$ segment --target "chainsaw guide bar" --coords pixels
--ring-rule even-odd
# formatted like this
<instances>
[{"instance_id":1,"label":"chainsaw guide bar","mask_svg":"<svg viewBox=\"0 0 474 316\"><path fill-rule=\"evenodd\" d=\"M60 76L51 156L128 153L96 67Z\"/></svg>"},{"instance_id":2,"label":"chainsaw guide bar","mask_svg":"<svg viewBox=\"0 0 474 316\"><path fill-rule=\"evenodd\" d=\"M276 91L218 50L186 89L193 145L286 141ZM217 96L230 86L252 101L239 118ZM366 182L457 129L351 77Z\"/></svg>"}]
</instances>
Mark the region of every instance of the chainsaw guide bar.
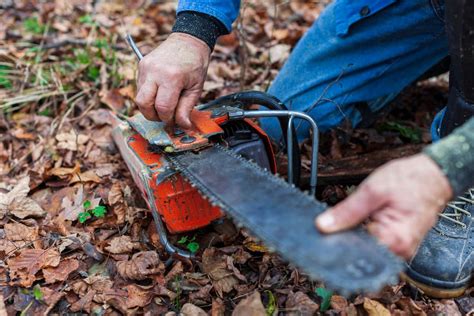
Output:
<instances>
[{"instance_id":1,"label":"chainsaw guide bar","mask_svg":"<svg viewBox=\"0 0 474 316\"><path fill-rule=\"evenodd\" d=\"M214 204L220 207L235 220L238 226L246 227L267 246L301 269L313 279L324 280L327 286L345 295L357 292L377 291L384 285L397 282L397 277L403 268L402 261L361 228L336 234L324 235L318 232L314 224L315 217L326 209L327 205L320 202L265 170L219 145L215 145L211 148L198 153L188 152L179 154L167 155L167 158L184 177Z\"/></svg>"}]
</instances>

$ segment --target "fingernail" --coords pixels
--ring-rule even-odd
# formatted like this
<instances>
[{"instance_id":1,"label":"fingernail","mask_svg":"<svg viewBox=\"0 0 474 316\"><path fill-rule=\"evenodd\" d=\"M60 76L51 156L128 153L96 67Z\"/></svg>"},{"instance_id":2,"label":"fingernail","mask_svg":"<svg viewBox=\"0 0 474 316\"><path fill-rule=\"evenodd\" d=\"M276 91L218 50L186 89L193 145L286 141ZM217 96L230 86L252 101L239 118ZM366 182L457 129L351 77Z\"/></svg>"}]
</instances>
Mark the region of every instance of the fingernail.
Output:
<instances>
[{"instance_id":1,"label":"fingernail","mask_svg":"<svg viewBox=\"0 0 474 316\"><path fill-rule=\"evenodd\" d=\"M333 215L330 213L326 213L328 212L324 213L317 218L317 223L318 227L324 230L327 229L331 228L335 223L335 219Z\"/></svg>"}]
</instances>

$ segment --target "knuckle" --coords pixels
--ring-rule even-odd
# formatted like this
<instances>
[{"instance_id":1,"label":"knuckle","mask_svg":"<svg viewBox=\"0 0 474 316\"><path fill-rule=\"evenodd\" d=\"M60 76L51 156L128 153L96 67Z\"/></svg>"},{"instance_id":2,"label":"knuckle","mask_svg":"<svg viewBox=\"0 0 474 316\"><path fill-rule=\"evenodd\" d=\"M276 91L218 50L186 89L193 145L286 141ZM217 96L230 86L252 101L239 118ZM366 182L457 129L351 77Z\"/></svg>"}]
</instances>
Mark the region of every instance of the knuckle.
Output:
<instances>
[{"instance_id":1,"label":"knuckle","mask_svg":"<svg viewBox=\"0 0 474 316\"><path fill-rule=\"evenodd\" d=\"M382 189L378 186L371 183L368 183L362 187L362 189L367 195L368 196L376 198L380 197L384 194L383 193Z\"/></svg>"}]
</instances>

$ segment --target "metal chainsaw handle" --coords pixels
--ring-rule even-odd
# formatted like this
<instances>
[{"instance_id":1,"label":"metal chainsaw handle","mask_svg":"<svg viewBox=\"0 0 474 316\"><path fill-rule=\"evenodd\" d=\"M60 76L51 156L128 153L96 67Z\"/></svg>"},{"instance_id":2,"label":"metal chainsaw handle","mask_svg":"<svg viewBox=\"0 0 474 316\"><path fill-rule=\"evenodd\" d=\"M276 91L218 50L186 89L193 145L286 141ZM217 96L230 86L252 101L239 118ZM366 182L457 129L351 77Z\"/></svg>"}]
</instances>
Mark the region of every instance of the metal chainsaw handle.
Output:
<instances>
[{"instance_id":1,"label":"metal chainsaw handle","mask_svg":"<svg viewBox=\"0 0 474 316\"><path fill-rule=\"evenodd\" d=\"M197 106L196 109L201 110L208 110L226 105L241 108L245 108L254 105L258 105L263 106L271 110L271 112L280 111L288 111L287 106L277 98L267 93L259 91L243 91L220 97L205 104ZM301 156L298 144L297 136L295 128L291 122L293 120L292 116L282 115L268 115L264 117L276 117L279 121L283 136L284 135L292 135L288 138L282 137L283 142L288 154L288 181L298 186L300 182L301 170ZM263 111L251 111L254 112L265 112ZM296 147L292 145L296 143Z\"/></svg>"},{"instance_id":2,"label":"metal chainsaw handle","mask_svg":"<svg viewBox=\"0 0 474 316\"><path fill-rule=\"evenodd\" d=\"M294 127L293 122L294 118L302 119L309 123L312 130L312 146L311 163L310 186L310 192L313 197L316 193L317 179L317 168L319 144L319 130L317 125L313 118L306 114L301 112L295 111L282 110L266 111L262 110L252 111L236 110L238 111L232 111L228 113L230 121L231 120L246 118L276 117L281 118L288 118L288 125L286 130L288 158L288 177L290 184L292 178L293 172L292 168L294 164L292 158L294 139Z\"/></svg>"}]
</instances>

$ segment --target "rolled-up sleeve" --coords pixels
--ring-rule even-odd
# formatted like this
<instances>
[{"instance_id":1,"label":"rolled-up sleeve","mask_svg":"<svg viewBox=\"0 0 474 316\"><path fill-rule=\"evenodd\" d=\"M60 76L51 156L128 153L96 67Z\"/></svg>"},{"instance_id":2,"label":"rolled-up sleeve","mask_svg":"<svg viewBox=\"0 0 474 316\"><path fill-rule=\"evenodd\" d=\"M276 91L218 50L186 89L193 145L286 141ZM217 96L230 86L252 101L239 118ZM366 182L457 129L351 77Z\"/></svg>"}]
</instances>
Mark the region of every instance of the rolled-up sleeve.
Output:
<instances>
[{"instance_id":1,"label":"rolled-up sleeve","mask_svg":"<svg viewBox=\"0 0 474 316\"><path fill-rule=\"evenodd\" d=\"M220 21L226 27L229 32L231 31L232 25L239 13L240 4L240 0L180 0L178 4L177 11L178 14L184 11L194 11L206 14L214 17Z\"/></svg>"}]
</instances>

